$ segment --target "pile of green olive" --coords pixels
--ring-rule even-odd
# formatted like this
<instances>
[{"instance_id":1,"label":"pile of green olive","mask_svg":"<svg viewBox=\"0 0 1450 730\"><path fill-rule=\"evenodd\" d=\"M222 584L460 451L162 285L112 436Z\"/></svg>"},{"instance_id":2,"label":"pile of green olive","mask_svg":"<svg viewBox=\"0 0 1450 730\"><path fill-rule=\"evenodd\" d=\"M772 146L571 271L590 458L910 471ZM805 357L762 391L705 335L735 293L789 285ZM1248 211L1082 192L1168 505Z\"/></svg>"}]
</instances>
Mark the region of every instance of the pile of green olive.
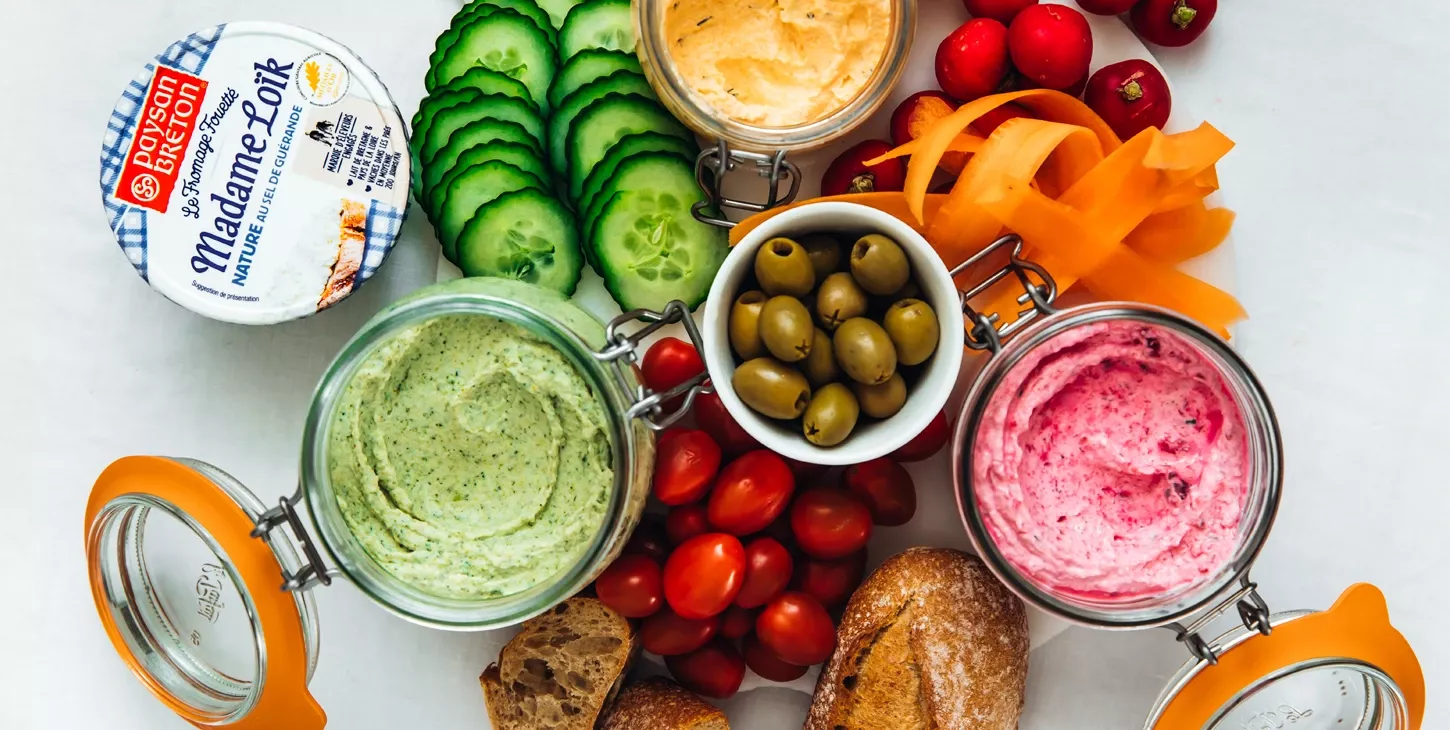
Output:
<instances>
[{"instance_id":1,"label":"pile of green olive","mask_svg":"<svg viewBox=\"0 0 1450 730\"><path fill-rule=\"evenodd\" d=\"M847 248L833 235L818 233L794 239L779 237L766 241L755 254L753 280L747 282L731 307L728 327L730 344L739 361L731 383L740 400L757 413L776 420L799 420L805 439L818 446L834 446L848 439L862 415L881 420L895 415L907 401L909 371L927 362L936 351L940 336L937 314L922 298L906 254L898 243L883 235L868 233Z\"/></svg>"}]
</instances>

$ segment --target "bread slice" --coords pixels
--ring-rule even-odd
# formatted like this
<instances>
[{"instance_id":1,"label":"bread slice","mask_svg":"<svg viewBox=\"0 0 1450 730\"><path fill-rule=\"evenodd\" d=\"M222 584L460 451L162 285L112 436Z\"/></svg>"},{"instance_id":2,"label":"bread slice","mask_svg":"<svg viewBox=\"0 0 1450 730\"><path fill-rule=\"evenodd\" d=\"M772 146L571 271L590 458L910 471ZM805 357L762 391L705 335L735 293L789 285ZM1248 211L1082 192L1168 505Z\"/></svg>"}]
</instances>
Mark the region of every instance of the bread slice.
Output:
<instances>
[{"instance_id":1,"label":"bread slice","mask_svg":"<svg viewBox=\"0 0 1450 730\"><path fill-rule=\"evenodd\" d=\"M653 678L631 684L622 691L600 726L600 730L730 730L728 720L722 711L671 681L663 678Z\"/></svg>"},{"instance_id":2,"label":"bread slice","mask_svg":"<svg viewBox=\"0 0 1450 730\"><path fill-rule=\"evenodd\" d=\"M974 557L955 550L912 548L887 560L852 596L840 624L837 647L819 679L805 730L1016 730L1024 704L1029 637L1024 606Z\"/></svg>"},{"instance_id":3,"label":"bread slice","mask_svg":"<svg viewBox=\"0 0 1450 730\"><path fill-rule=\"evenodd\" d=\"M615 696L638 646L628 620L593 598L571 598L545 613L524 623L516 636L501 650L498 662L487 667L480 679L494 730L591 730L602 711Z\"/></svg>"}]
</instances>

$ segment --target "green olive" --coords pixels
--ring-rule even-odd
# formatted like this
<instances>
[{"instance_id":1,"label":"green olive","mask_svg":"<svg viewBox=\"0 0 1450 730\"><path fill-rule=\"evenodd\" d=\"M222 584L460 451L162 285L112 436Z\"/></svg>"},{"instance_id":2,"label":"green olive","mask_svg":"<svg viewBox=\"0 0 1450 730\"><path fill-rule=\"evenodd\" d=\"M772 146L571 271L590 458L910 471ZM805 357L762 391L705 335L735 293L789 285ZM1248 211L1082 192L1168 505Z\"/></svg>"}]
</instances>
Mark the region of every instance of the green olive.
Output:
<instances>
[{"instance_id":1,"label":"green olive","mask_svg":"<svg viewBox=\"0 0 1450 730\"><path fill-rule=\"evenodd\" d=\"M808 254L800 244L788 238L778 237L766 241L757 251L754 263L754 272L763 290L771 296L784 295L799 297L806 295L815 287L815 272Z\"/></svg>"},{"instance_id":2,"label":"green olive","mask_svg":"<svg viewBox=\"0 0 1450 730\"><path fill-rule=\"evenodd\" d=\"M802 369L808 381L815 387L820 387L828 383L838 380L840 376L839 368L836 362L830 337L823 329L815 328L810 354L801 364Z\"/></svg>"},{"instance_id":3,"label":"green olive","mask_svg":"<svg viewBox=\"0 0 1450 730\"><path fill-rule=\"evenodd\" d=\"M857 284L851 274L844 272L838 272L830 275L824 280L816 294L816 302L815 307L817 320L827 332L834 331L843 322L854 317L860 317L866 313L869 302L867 295Z\"/></svg>"},{"instance_id":4,"label":"green olive","mask_svg":"<svg viewBox=\"0 0 1450 730\"><path fill-rule=\"evenodd\" d=\"M737 355L745 361L765 354L765 348L759 334L759 319L767 298L761 291L753 290L741 294L733 304L730 314L728 331L731 345Z\"/></svg>"},{"instance_id":5,"label":"green olive","mask_svg":"<svg viewBox=\"0 0 1450 730\"><path fill-rule=\"evenodd\" d=\"M896 372L886 382L874 385L869 385L853 382L852 387L862 411L874 418L884 419L895 415L905 404L907 393L905 381L900 372Z\"/></svg>"},{"instance_id":6,"label":"green olive","mask_svg":"<svg viewBox=\"0 0 1450 730\"><path fill-rule=\"evenodd\" d=\"M883 328L874 321L859 317L845 321L837 330L833 338L833 348L838 364L850 378L858 382L872 385L887 382L896 371L897 358L894 346Z\"/></svg>"},{"instance_id":7,"label":"green olive","mask_svg":"<svg viewBox=\"0 0 1450 730\"><path fill-rule=\"evenodd\" d=\"M860 410L856 398L849 388L839 383L830 383L815 393L804 413L803 422L803 431L807 440L819 446L834 446L845 440L857 424Z\"/></svg>"},{"instance_id":8,"label":"green olive","mask_svg":"<svg viewBox=\"0 0 1450 730\"><path fill-rule=\"evenodd\" d=\"M936 312L926 303L918 299L903 299L893 304L887 311L881 324L894 345L898 361L905 365L917 365L927 360L934 353L939 340L940 330Z\"/></svg>"},{"instance_id":9,"label":"green olive","mask_svg":"<svg viewBox=\"0 0 1450 730\"><path fill-rule=\"evenodd\" d=\"M766 417L778 419L792 419L800 416L805 410L811 399L811 389L806 379L800 372L769 357L762 357L747 361L737 368L732 378L732 386L737 394L748 407Z\"/></svg>"},{"instance_id":10,"label":"green olive","mask_svg":"<svg viewBox=\"0 0 1450 730\"><path fill-rule=\"evenodd\" d=\"M802 237L800 243L805 249L812 264L817 282L841 269L841 244L832 236L820 232Z\"/></svg>"},{"instance_id":11,"label":"green olive","mask_svg":"<svg viewBox=\"0 0 1450 730\"><path fill-rule=\"evenodd\" d=\"M887 237L877 234L869 234L860 238L852 248L850 256L850 269L857 283L867 292L882 296L892 294L903 287L910 278L911 269L905 253L899 245Z\"/></svg>"},{"instance_id":12,"label":"green olive","mask_svg":"<svg viewBox=\"0 0 1450 730\"><path fill-rule=\"evenodd\" d=\"M809 355L813 339L814 328L809 312L798 298L783 295L773 297L766 301L761 311L759 321L759 336L769 353L783 362L794 362L805 359Z\"/></svg>"}]
</instances>

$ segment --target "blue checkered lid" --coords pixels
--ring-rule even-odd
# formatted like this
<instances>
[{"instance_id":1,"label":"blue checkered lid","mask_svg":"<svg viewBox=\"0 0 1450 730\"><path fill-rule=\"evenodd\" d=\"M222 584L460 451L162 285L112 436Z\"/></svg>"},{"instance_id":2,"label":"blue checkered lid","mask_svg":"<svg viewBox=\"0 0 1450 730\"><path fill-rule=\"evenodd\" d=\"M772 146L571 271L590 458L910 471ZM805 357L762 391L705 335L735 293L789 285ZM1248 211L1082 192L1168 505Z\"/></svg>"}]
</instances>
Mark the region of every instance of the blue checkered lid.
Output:
<instances>
[{"instance_id":1,"label":"blue checkered lid","mask_svg":"<svg viewBox=\"0 0 1450 730\"><path fill-rule=\"evenodd\" d=\"M361 287L383 262L396 241L406 209L411 162L406 129L398 109L376 74L343 45L311 31L281 24L247 22L209 27L172 44L139 72L123 92L109 120L101 151L100 184L109 224L121 248L142 278L172 301L213 319L250 324L267 324L306 316L336 303Z\"/></svg>"}]
</instances>

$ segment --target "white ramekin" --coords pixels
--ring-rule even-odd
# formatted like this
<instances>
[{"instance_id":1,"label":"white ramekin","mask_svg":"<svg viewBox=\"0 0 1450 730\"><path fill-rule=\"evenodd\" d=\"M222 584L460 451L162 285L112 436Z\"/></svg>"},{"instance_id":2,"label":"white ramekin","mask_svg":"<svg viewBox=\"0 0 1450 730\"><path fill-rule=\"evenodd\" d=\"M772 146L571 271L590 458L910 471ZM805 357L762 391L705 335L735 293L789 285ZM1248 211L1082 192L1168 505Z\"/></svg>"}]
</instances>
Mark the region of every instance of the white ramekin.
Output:
<instances>
[{"instance_id":1,"label":"white ramekin","mask_svg":"<svg viewBox=\"0 0 1450 730\"><path fill-rule=\"evenodd\" d=\"M921 432L944 406L956 382L963 358L964 330L959 294L943 262L923 237L906 224L889 214L855 203L825 202L803 205L773 217L745 236L732 250L718 272L706 303L702 328L705 346L704 360L719 397L733 417L764 446L784 456L803 462L826 465L853 465L891 453ZM903 409L891 418L873 422L864 417L846 441L834 447L820 447L805 440L796 421L778 421L759 415L744 404L730 385L737 362L728 340L728 315L743 282L751 275L756 250L764 242L777 236L798 237L817 232L840 233L855 236L879 232L900 244L908 256L923 299L933 307L939 318L941 337L938 348L911 389Z\"/></svg>"}]
</instances>

